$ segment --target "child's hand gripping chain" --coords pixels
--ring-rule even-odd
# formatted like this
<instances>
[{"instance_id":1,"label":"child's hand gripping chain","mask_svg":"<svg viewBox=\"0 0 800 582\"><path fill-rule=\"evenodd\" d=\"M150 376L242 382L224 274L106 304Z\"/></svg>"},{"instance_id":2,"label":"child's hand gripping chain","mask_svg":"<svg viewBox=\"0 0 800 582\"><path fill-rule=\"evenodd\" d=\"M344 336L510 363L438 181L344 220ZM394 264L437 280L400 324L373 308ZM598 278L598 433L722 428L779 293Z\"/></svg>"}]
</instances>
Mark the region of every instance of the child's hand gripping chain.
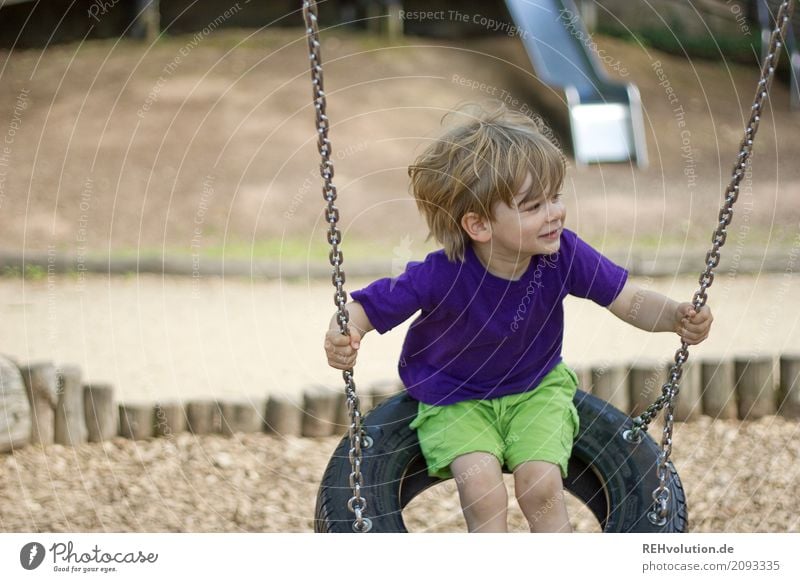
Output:
<instances>
[{"instance_id":1,"label":"child's hand gripping chain","mask_svg":"<svg viewBox=\"0 0 800 582\"><path fill-rule=\"evenodd\" d=\"M685 302L679 304L675 312L675 330L688 345L695 345L700 343L708 337L713 318L710 309L707 305L702 306L698 313L692 303Z\"/></svg>"},{"instance_id":2,"label":"child's hand gripping chain","mask_svg":"<svg viewBox=\"0 0 800 582\"><path fill-rule=\"evenodd\" d=\"M325 335L324 347L329 365L334 368L344 370L352 368L356 361L361 338L374 328L361 305L357 302L351 301L345 307L348 313L349 320L348 325L349 336L341 333L338 323L336 314L331 318L329 329Z\"/></svg>"}]
</instances>

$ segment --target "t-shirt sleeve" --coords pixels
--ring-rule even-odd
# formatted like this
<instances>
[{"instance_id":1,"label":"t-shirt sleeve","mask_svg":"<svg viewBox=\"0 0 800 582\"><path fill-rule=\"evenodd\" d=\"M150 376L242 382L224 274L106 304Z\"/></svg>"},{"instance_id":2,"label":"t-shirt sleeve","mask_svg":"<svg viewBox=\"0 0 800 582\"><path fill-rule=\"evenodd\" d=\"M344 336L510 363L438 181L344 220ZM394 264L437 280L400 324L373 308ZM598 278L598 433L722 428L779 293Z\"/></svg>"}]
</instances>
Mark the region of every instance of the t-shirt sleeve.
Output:
<instances>
[{"instance_id":1,"label":"t-shirt sleeve","mask_svg":"<svg viewBox=\"0 0 800 582\"><path fill-rule=\"evenodd\" d=\"M564 229L564 249L568 266L567 286L569 294L583 298L587 298L604 307L610 305L623 289L628 277L628 270L616 264L582 240L574 233Z\"/></svg>"},{"instance_id":2,"label":"t-shirt sleeve","mask_svg":"<svg viewBox=\"0 0 800 582\"><path fill-rule=\"evenodd\" d=\"M387 332L406 320L419 310L428 311L432 310L435 303L433 296L434 280L433 266L430 260L422 262L416 261L409 262L404 272L396 277L378 279L366 287L351 293L351 298L361 304L371 323L379 334Z\"/></svg>"}]
</instances>

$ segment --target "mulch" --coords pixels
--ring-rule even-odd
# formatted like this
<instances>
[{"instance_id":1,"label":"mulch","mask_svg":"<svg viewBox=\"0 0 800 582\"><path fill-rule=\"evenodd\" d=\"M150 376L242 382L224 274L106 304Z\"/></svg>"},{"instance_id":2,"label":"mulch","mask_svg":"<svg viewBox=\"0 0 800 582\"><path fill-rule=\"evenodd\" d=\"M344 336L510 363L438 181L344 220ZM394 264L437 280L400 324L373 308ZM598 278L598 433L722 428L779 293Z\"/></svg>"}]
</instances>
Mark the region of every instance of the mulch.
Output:
<instances>
[{"instance_id":1,"label":"mulch","mask_svg":"<svg viewBox=\"0 0 800 582\"><path fill-rule=\"evenodd\" d=\"M0 458L0 530L11 532L313 532L313 513L318 483L339 438L309 439L257 434L195 436L185 433L159 439L133 441L120 439L70 448L54 444L44 448L29 446ZM687 492L691 532L800 532L800 517L796 511L796 484L800 475L800 423L777 416L768 416L752 422L713 420L705 416L691 423L676 423L673 458ZM432 488L412 501L403 514L410 531L466 532L453 480ZM568 495L568 507L574 529L581 532L599 531L599 524L580 502ZM527 531L527 525L514 500L512 479L509 475L509 531Z\"/></svg>"}]
</instances>

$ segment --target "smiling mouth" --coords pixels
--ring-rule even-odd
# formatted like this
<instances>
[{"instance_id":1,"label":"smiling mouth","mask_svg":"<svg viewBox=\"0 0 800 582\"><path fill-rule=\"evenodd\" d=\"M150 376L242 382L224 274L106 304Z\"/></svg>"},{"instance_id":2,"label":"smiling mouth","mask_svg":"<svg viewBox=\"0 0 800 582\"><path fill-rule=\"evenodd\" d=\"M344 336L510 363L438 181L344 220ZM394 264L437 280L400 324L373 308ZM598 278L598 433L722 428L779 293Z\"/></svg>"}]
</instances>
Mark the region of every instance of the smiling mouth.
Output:
<instances>
[{"instance_id":1,"label":"smiling mouth","mask_svg":"<svg viewBox=\"0 0 800 582\"><path fill-rule=\"evenodd\" d=\"M551 238L555 235L559 233L560 229L555 229L549 232L544 235L541 235L540 238Z\"/></svg>"}]
</instances>

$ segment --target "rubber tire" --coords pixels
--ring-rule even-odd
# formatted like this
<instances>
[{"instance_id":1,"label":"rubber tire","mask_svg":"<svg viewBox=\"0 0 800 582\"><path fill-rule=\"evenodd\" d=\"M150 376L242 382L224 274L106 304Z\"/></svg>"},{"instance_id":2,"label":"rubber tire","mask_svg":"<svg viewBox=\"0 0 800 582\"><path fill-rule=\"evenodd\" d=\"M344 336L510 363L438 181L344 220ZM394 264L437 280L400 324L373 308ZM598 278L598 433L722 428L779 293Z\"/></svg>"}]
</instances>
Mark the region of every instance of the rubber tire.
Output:
<instances>
[{"instance_id":1,"label":"rubber tire","mask_svg":"<svg viewBox=\"0 0 800 582\"><path fill-rule=\"evenodd\" d=\"M659 447L647 433L638 444L629 443L621 436L624 430L633 426L629 417L603 400L579 390L574 401L580 415L580 428L569 463L565 488L583 501L596 517L604 532L686 532L688 525L686 499L679 476L671 463L667 484L670 492L668 521L662 526L653 525L646 515L652 509L652 493L658 485L656 466ZM373 440L372 446L363 450L362 465L363 482L362 495L367 502L364 513L372 522L371 532L407 532L401 510L416 496L442 480L428 476L415 431L407 427L417 413L417 402L404 393L383 402L363 418L366 432ZM346 507L353 491L349 486L350 464L348 456L349 440L345 435L335 451L324 474L318 493L315 514L315 531L319 533L353 533L354 514Z\"/></svg>"}]
</instances>

